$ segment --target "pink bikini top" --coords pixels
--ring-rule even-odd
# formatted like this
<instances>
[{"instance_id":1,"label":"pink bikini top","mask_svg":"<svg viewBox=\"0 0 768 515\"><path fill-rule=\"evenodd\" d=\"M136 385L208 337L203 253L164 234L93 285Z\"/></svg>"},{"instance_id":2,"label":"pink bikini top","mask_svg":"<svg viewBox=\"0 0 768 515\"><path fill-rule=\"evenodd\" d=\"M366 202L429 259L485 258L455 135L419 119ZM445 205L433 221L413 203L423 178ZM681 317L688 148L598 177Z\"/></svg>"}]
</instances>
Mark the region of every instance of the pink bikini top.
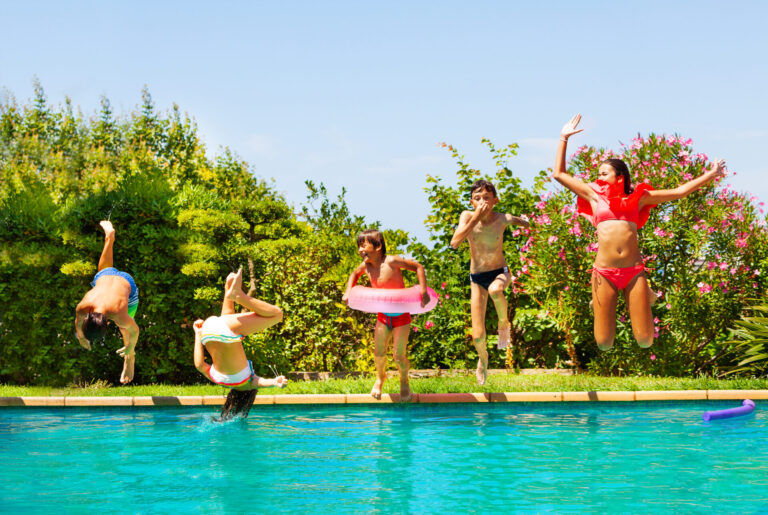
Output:
<instances>
[{"instance_id":1,"label":"pink bikini top","mask_svg":"<svg viewBox=\"0 0 768 515\"><path fill-rule=\"evenodd\" d=\"M648 221L650 209L656 205L646 205L640 210L639 202L642 196L653 189L650 185L643 183L637 184L633 192L629 196L625 194L621 183L610 184L600 179L588 185L598 194L598 199L593 213L592 205L581 197L577 197L577 212L586 218L596 227L600 222L608 220L621 220L633 222L640 228Z\"/></svg>"}]
</instances>

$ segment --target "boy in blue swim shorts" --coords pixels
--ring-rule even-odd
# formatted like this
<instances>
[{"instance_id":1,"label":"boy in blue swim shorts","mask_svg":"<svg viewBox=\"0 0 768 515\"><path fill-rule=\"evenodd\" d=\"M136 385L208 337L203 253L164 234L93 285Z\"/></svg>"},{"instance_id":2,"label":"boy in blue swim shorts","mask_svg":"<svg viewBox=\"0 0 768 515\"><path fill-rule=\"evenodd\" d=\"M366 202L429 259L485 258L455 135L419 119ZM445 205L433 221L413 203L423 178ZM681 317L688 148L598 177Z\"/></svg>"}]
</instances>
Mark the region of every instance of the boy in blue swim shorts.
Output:
<instances>
[{"instance_id":1,"label":"boy in blue swim shorts","mask_svg":"<svg viewBox=\"0 0 768 515\"><path fill-rule=\"evenodd\" d=\"M346 302L352 289L362 274L367 273L373 288L399 289L405 287L401 271L403 269L416 272L422 297L420 305L425 306L430 300L427 288L424 267L415 261L397 256L387 256L385 243L382 233L377 230L366 230L359 234L357 241L359 254L363 260L350 276L342 300ZM374 336L375 343L374 358L377 378L371 392L372 397L381 399L383 383L386 379L386 353L388 341L392 339L394 359L400 373L400 401L405 402L412 400L408 377L409 363L406 352L411 321L410 313L378 313Z\"/></svg>"},{"instance_id":2,"label":"boy in blue swim shorts","mask_svg":"<svg viewBox=\"0 0 768 515\"><path fill-rule=\"evenodd\" d=\"M120 380L124 385L132 381L134 375L135 347L140 331L134 319L139 301L139 290L131 276L112 267L113 261L113 249L115 238L115 231L110 221L101 221L100 225L105 230L105 243L99 260L97 272L91 283L92 289L88 291L76 308L75 330L78 340L83 347L90 350L92 343L101 340L105 337L108 319L114 321L120 330L124 341L124 346L116 351L125 360Z\"/></svg>"}]
</instances>

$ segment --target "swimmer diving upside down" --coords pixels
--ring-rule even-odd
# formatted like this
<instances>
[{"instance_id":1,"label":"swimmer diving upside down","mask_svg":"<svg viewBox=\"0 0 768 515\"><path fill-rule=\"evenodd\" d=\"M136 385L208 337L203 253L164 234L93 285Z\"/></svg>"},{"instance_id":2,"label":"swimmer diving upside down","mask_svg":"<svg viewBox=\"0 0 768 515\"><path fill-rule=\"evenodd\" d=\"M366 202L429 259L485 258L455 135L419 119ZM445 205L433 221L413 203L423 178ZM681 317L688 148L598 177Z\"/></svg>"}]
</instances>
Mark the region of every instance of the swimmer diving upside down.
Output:
<instances>
[{"instance_id":1,"label":"swimmer diving upside down","mask_svg":"<svg viewBox=\"0 0 768 515\"><path fill-rule=\"evenodd\" d=\"M115 240L115 231L110 221L101 221L100 224L105 233L105 242L98 264L97 272L91 284L92 289L87 292L76 308L75 330L78 342L89 351L92 343L100 341L105 337L108 319L116 323L123 337L124 346L116 351L125 360L120 380L124 384L131 382L134 376L135 348L140 330L134 319L139 301L139 291L133 278L128 274L113 268L113 248Z\"/></svg>"},{"instance_id":2,"label":"swimmer diving upside down","mask_svg":"<svg viewBox=\"0 0 768 515\"><path fill-rule=\"evenodd\" d=\"M607 159L599 165L598 178L594 183L587 184L567 173L565 164L568 138L584 129L576 129L582 116L577 114L562 128L557 152L553 178L577 195L577 211L590 220L596 228L598 249L592 270L592 294L594 310L594 335L599 349L608 350L612 348L616 329L616 311L619 292L623 291L636 341L640 347L647 348L653 344L654 332L651 304L655 297L650 291L638 245L638 231L647 221L650 209L661 203L683 198L725 174L725 164L724 160L715 160L710 170L700 176L672 189L655 190L647 184L642 183L633 188L627 165L621 159Z\"/></svg>"},{"instance_id":3,"label":"swimmer diving upside down","mask_svg":"<svg viewBox=\"0 0 768 515\"><path fill-rule=\"evenodd\" d=\"M249 296L242 289L242 268L236 273L230 273L226 279L224 298L220 316L211 316L205 320L199 319L194 322L195 343L194 348L194 363L198 371L211 381L222 386L231 388L221 414L221 419L225 420L236 415L247 416L259 387L284 387L288 381L284 376L280 375L272 379L262 378L255 374L251 363L247 358L242 343L245 336L264 330L282 321L283 313L280 308ZM235 313L235 302L252 311ZM205 361L205 349L210 354L212 361L210 365Z\"/></svg>"}]
</instances>

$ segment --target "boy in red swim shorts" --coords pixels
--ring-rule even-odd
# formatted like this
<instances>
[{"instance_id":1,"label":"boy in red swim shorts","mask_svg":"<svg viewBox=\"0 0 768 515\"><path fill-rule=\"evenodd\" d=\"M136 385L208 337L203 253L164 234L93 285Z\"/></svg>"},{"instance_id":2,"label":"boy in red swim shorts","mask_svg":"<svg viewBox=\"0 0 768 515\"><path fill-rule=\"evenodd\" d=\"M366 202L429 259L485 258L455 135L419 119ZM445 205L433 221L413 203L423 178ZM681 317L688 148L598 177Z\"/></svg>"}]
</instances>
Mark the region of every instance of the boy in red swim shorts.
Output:
<instances>
[{"instance_id":1,"label":"boy in red swim shorts","mask_svg":"<svg viewBox=\"0 0 768 515\"><path fill-rule=\"evenodd\" d=\"M366 230L359 234L357 240L359 254L363 260L350 276L342 299L346 302L352 289L362 274L367 273L373 288L397 289L405 287L401 271L403 269L416 272L422 297L420 305L425 306L429 302L424 267L415 261L397 256L387 256L385 243L382 233L377 230ZM378 313L374 337L375 344L374 357L377 378L370 394L377 399L381 399L383 383L386 379L386 353L388 340L392 339L394 359L400 374L400 400L405 403L411 400L411 394L408 377L409 363L406 352L411 321L410 313Z\"/></svg>"}]
</instances>

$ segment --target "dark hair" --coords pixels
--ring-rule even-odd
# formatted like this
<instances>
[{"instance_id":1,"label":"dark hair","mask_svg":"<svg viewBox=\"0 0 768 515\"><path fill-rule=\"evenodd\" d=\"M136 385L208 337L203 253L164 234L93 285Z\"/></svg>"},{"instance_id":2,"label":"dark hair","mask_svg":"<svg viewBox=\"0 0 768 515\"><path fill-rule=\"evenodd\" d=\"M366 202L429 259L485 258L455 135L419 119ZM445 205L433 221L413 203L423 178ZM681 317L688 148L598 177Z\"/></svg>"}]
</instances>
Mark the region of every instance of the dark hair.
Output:
<instances>
[{"instance_id":1,"label":"dark hair","mask_svg":"<svg viewBox=\"0 0 768 515\"><path fill-rule=\"evenodd\" d=\"M474 193L475 191L480 190L486 190L492 193L497 198L497 193L495 188L491 182L484 179L480 179L473 184L470 189L470 198Z\"/></svg>"},{"instance_id":2,"label":"dark hair","mask_svg":"<svg viewBox=\"0 0 768 515\"><path fill-rule=\"evenodd\" d=\"M238 416L246 419L257 394L258 389L242 390L232 388L228 394L225 403L222 408L220 416L216 421L223 422Z\"/></svg>"},{"instance_id":3,"label":"dark hair","mask_svg":"<svg viewBox=\"0 0 768 515\"><path fill-rule=\"evenodd\" d=\"M92 343L103 340L105 336L107 327L107 318L104 313L90 312L86 317L82 329L87 340Z\"/></svg>"},{"instance_id":4,"label":"dark hair","mask_svg":"<svg viewBox=\"0 0 768 515\"><path fill-rule=\"evenodd\" d=\"M360 246L364 242L368 242L372 244L376 247L379 247L383 256L386 256L386 246L383 235L380 231L373 229L363 231L358 235L357 240L357 245Z\"/></svg>"},{"instance_id":5,"label":"dark hair","mask_svg":"<svg viewBox=\"0 0 768 515\"><path fill-rule=\"evenodd\" d=\"M623 177L624 191L627 195L631 194L635 190L632 186L630 177L629 170L626 164L623 160L614 158L604 160L601 164L608 164L615 170L616 174Z\"/></svg>"}]
</instances>

